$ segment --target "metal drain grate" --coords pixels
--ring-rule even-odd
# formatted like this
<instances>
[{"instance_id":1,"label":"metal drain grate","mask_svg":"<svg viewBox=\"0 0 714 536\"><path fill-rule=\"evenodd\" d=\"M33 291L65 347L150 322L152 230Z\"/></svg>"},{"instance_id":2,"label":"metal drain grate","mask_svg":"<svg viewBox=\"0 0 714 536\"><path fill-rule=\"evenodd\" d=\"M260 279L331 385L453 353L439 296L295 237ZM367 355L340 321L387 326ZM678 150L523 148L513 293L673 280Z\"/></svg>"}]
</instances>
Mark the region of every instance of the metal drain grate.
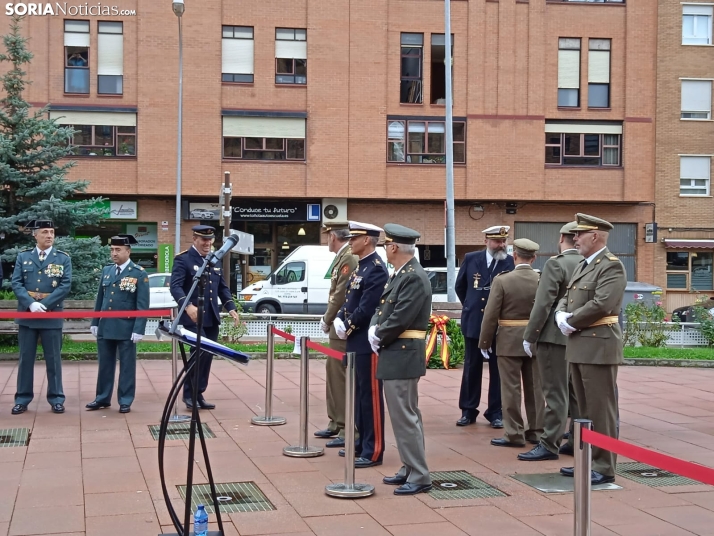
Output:
<instances>
[{"instance_id":1,"label":"metal drain grate","mask_svg":"<svg viewBox=\"0 0 714 536\"><path fill-rule=\"evenodd\" d=\"M446 471L444 472L434 472L430 473L432 480L432 489L428 493L433 499L442 500L472 499L479 498L502 497L508 496L505 493L475 477L465 471Z\"/></svg>"},{"instance_id":2,"label":"metal drain grate","mask_svg":"<svg viewBox=\"0 0 714 536\"><path fill-rule=\"evenodd\" d=\"M190 423L168 423L166 438L168 440L189 439L190 435ZM205 439L215 438L216 436L206 424L201 424ZM158 440L159 437L160 425L149 425L149 429L154 440ZM198 438L198 433L195 434Z\"/></svg>"},{"instance_id":3,"label":"metal drain grate","mask_svg":"<svg viewBox=\"0 0 714 536\"><path fill-rule=\"evenodd\" d=\"M0 429L0 447L18 447L27 446L29 443L29 438L30 432L28 428L14 428L12 429Z\"/></svg>"},{"instance_id":4,"label":"metal drain grate","mask_svg":"<svg viewBox=\"0 0 714 536\"><path fill-rule=\"evenodd\" d=\"M254 482L236 482L230 483L216 484L216 491L222 513L269 511L276 510L274 506ZM208 513L215 513L209 484L193 485L191 510L196 511L198 504L203 504ZM183 500L186 496L186 486L176 486Z\"/></svg>"},{"instance_id":5,"label":"metal drain grate","mask_svg":"<svg viewBox=\"0 0 714 536\"><path fill-rule=\"evenodd\" d=\"M617 463L616 474L623 477L651 487L681 486L688 485L699 485L701 483L658 468L637 462Z\"/></svg>"}]
</instances>

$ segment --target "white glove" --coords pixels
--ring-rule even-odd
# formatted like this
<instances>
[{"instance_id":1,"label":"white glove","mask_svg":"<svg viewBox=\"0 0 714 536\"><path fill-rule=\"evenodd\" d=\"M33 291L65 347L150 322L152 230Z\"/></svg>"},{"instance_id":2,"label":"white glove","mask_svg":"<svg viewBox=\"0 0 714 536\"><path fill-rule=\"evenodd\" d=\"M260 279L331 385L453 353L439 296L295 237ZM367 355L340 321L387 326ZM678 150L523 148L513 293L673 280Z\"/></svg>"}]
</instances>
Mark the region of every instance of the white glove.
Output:
<instances>
[{"instance_id":1,"label":"white glove","mask_svg":"<svg viewBox=\"0 0 714 536\"><path fill-rule=\"evenodd\" d=\"M556 323L563 334L567 336L576 331L574 328L567 323L567 319L568 319L574 315L571 313L567 313L563 311L558 311L555 315L555 319Z\"/></svg>"},{"instance_id":2,"label":"white glove","mask_svg":"<svg viewBox=\"0 0 714 536\"><path fill-rule=\"evenodd\" d=\"M143 339L143 335L134 333L132 333L131 338L131 342L133 342L135 344L142 340Z\"/></svg>"},{"instance_id":3,"label":"white glove","mask_svg":"<svg viewBox=\"0 0 714 536\"><path fill-rule=\"evenodd\" d=\"M368 339L371 346L373 352L378 353L379 348L380 344L380 339L376 336L376 332L377 326L371 326L368 332Z\"/></svg>"},{"instance_id":4,"label":"white glove","mask_svg":"<svg viewBox=\"0 0 714 536\"><path fill-rule=\"evenodd\" d=\"M483 355L484 360L489 360L490 358L489 354L490 348L489 350L481 349L482 357Z\"/></svg>"},{"instance_id":5,"label":"white glove","mask_svg":"<svg viewBox=\"0 0 714 536\"><path fill-rule=\"evenodd\" d=\"M46 312L47 310L46 306L45 306L39 302L34 302L29 306L29 310L34 313L39 312Z\"/></svg>"},{"instance_id":6,"label":"white glove","mask_svg":"<svg viewBox=\"0 0 714 536\"><path fill-rule=\"evenodd\" d=\"M97 338L98 334L98 326L90 326L90 332L93 337Z\"/></svg>"},{"instance_id":7,"label":"white glove","mask_svg":"<svg viewBox=\"0 0 714 536\"><path fill-rule=\"evenodd\" d=\"M335 318L334 322L333 323L337 335L340 339L345 340L347 339L347 335L346 331L347 331L343 322L340 318Z\"/></svg>"},{"instance_id":8,"label":"white glove","mask_svg":"<svg viewBox=\"0 0 714 536\"><path fill-rule=\"evenodd\" d=\"M320 321L320 329L325 333L329 333L330 329L330 327L325 323L324 318L321 318Z\"/></svg>"},{"instance_id":9,"label":"white glove","mask_svg":"<svg viewBox=\"0 0 714 536\"><path fill-rule=\"evenodd\" d=\"M531 343L525 340L523 340L523 347L525 352L528 356L532 358L533 356L531 348Z\"/></svg>"}]
</instances>

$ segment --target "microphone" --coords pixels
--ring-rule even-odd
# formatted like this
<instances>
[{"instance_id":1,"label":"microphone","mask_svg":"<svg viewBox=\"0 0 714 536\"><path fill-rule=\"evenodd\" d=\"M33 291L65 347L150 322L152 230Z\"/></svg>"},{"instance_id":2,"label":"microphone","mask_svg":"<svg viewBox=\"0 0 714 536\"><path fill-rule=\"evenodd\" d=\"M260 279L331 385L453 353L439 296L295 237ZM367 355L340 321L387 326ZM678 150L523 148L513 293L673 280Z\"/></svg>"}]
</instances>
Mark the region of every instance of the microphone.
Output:
<instances>
[{"instance_id":1,"label":"microphone","mask_svg":"<svg viewBox=\"0 0 714 536\"><path fill-rule=\"evenodd\" d=\"M213 253L209 262L210 266L214 266L220 262L226 254L232 250L239 242L239 238L236 234L232 234L227 237L224 240L223 246L217 251Z\"/></svg>"}]
</instances>

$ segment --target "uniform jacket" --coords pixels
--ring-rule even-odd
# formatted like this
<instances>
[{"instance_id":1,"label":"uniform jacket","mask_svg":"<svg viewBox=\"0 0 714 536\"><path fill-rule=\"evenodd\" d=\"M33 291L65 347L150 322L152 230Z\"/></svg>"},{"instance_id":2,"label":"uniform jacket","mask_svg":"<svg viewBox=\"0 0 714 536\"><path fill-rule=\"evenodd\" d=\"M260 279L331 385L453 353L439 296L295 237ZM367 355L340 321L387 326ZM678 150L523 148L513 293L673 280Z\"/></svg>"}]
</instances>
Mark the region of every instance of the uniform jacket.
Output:
<instances>
[{"instance_id":1,"label":"uniform jacket","mask_svg":"<svg viewBox=\"0 0 714 536\"><path fill-rule=\"evenodd\" d=\"M12 278L12 287L18 301L18 312L29 312L29 307L34 301L38 301L46 307L48 312L62 312L64 300L71 290L71 280L72 270L71 259L67 254L52 247L44 262L40 262L37 247L18 253ZM37 329L63 329L63 319L29 320L20 319L15 322L20 325ZM35 292L44 293L50 295L40 300L34 300L27 292ZM43 313L37 313L39 319Z\"/></svg>"},{"instance_id":2,"label":"uniform jacket","mask_svg":"<svg viewBox=\"0 0 714 536\"><path fill-rule=\"evenodd\" d=\"M327 309L324 315L324 321L330 328L329 336L330 342L330 347L344 352L346 348L346 342L337 336L333 323L340 309L345 304L347 286L353 271L357 268L358 260L356 256L351 253L351 249L348 244L337 254L331 268L331 281Z\"/></svg>"},{"instance_id":3,"label":"uniform jacket","mask_svg":"<svg viewBox=\"0 0 714 536\"><path fill-rule=\"evenodd\" d=\"M416 259L412 258L408 263L390 278L381 296L380 303L371 320L371 325L377 325L376 335L380 340L380 346L376 377L383 380L421 378L426 372L426 338L398 338L405 330L418 330L423 331L427 329L431 312L431 301L432 297L431 286L427 274Z\"/></svg>"},{"instance_id":4,"label":"uniform jacket","mask_svg":"<svg viewBox=\"0 0 714 536\"><path fill-rule=\"evenodd\" d=\"M506 259L497 263L494 270L489 271L486 254L486 250L467 253L460 268L455 287L455 291L462 305L461 324L461 329L465 337L479 339L484 311L489 295L492 280L497 274L513 270L514 266L513 257L509 255Z\"/></svg>"},{"instance_id":5,"label":"uniform jacket","mask_svg":"<svg viewBox=\"0 0 714 536\"><path fill-rule=\"evenodd\" d=\"M495 353L500 356L521 357L527 357L522 342L526 326L498 326L498 320L528 320L531 312L538 287L539 275L530 266L520 265L511 272L500 275L494 279L489 300L486 306L481 331L481 336L479 342L479 349L489 349L496 333L496 344Z\"/></svg>"},{"instance_id":6,"label":"uniform jacket","mask_svg":"<svg viewBox=\"0 0 714 536\"><path fill-rule=\"evenodd\" d=\"M368 331L371 319L379 303L380 297L388 278L388 272L378 254L375 252L359 260L357 267L351 275L348 284L345 303L337 315L344 322L347 332L347 338L346 351L361 354L371 354L372 350L368 340Z\"/></svg>"},{"instance_id":7,"label":"uniform jacket","mask_svg":"<svg viewBox=\"0 0 714 536\"><path fill-rule=\"evenodd\" d=\"M208 327L220 325L220 308L218 302L219 297L226 311L231 311L236 309L230 290L224 281L221 262L213 268L207 268L206 272L210 271L206 287L204 304L205 308L203 323L204 327ZM204 259L193 246L175 257L170 282L170 292L180 309L193 283L193 277L203 264ZM181 325L190 330L195 330L196 325L185 312L179 320ZM197 307L198 304L198 288L190 298L190 303Z\"/></svg>"},{"instance_id":8,"label":"uniform jacket","mask_svg":"<svg viewBox=\"0 0 714 536\"><path fill-rule=\"evenodd\" d=\"M586 364L609 365L621 364L623 360L623 350L622 331L617 321L611 324L593 327L589 327L595 322L607 316L615 316L619 314L627 282L625 269L620 260L605 249L586 267L583 261L578 265L568 286L566 293L559 303L557 310L574 313L566 322L578 331L569 335L566 347L566 357L569 362Z\"/></svg>"},{"instance_id":9,"label":"uniform jacket","mask_svg":"<svg viewBox=\"0 0 714 536\"><path fill-rule=\"evenodd\" d=\"M94 311L115 311L119 310L140 311L149 309L150 300L149 281L146 273L143 268L130 260L129 263L120 274L116 276L116 264L108 265L103 269ZM130 340L132 333L144 335L148 318L93 318L91 325L98 326L98 338L121 340Z\"/></svg>"},{"instance_id":10,"label":"uniform jacket","mask_svg":"<svg viewBox=\"0 0 714 536\"><path fill-rule=\"evenodd\" d=\"M529 323L525 332L524 339L531 343L542 342L566 346L567 338L557 326L554 319L555 312L559 302L564 295L574 272L579 263L584 258L575 250L570 250L550 258L546 263L542 271L534 305L530 317Z\"/></svg>"}]
</instances>

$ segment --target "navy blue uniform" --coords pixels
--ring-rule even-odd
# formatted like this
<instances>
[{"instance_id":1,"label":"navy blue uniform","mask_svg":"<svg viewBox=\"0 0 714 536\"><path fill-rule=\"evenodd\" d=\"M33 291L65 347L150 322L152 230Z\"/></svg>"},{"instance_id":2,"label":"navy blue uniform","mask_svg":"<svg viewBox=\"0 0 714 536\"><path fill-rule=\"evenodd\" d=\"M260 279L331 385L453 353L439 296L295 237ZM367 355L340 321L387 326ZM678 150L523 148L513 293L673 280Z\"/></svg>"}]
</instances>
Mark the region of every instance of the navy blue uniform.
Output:
<instances>
[{"instance_id":1,"label":"navy blue uniform","mask_svg":"<svg viewBox=\"0 0 714 536\"><path fill-rule=\"evenodd\" d=\"M376 378L377 362L378 357L372 350L367 337L371 319L375 312L388 279L388 273L384 264L376 252L359 260L357 267L351 276L348 284L345 303L337 316L344 322L347 333L346 352L356 353L355 368L356 384L355 423L359 436L354 455L381 463L385 446L384 441L384 406L382 381Z\"/></svg>"},{"instance_id":2,"label":"navy blue uniform","mask_svg":"<svg viewBox=\"0 0 714 536\"><path fill-rule=\"evenodd\" d=\"M223 278L222 266L220 264L214 267L205 269L208 276L205 294L202 336L214 341L218 338L220 326L220 307L218 303L219 298L227 311L231 311L236 309L230 290ZM193 246L175 257L171 276L170 289L172 295L178 306L182 306L193 283L193 278L204 262L204 258ZM213 355L205 352L201 355L201 367L199 371L199 394L204 393L207 387ZM184 328L195 332L197 326L185 312L178 321ZM191 399L191 383L188 379L184 386L184 399ZM196 290L189 299L191 304L198 307L198 291Z\"/></svg>"},{"instance_id":3,"label":"navy blue uniform","mask_svg":"<svg viewBox=\"0 0 714 536\"><path fill-rule=\"evenodd\" d=\"M460 268L455 287L456 293L462 304L461 329L465 339L465 357L459 401L459 406L462 411L470 411L478 414L477 408L480 402L483 366L483 357L478 347L482 321L493 278L499 273L508 272L514 269L514 261L512 256L508 256L504 261L499 261L489 269L485 250L467 253ZM484 416L488 421L502 418L500 383L496 354L491 352L489 362L489 383L488 406ZM495 348L495 341L490 348Z\"/></svg>"}]
</instances>

